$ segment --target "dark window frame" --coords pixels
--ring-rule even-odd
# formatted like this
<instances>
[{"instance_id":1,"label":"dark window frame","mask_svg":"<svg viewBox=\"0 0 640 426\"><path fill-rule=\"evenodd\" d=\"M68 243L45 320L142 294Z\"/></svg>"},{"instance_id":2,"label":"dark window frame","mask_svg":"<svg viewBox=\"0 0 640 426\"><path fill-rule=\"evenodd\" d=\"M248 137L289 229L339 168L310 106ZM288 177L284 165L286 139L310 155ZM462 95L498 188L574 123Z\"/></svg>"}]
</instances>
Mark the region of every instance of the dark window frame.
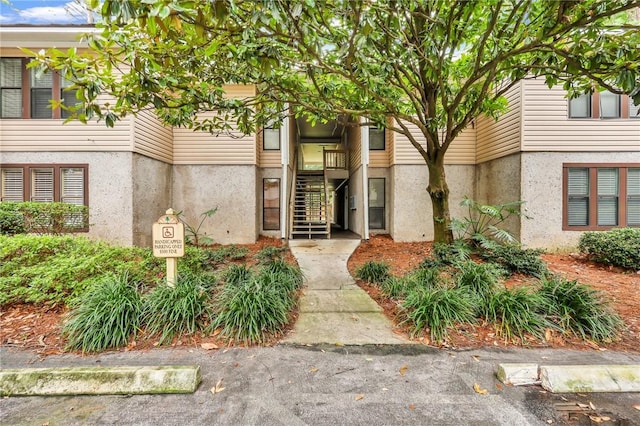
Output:
<instances>
[{"instance_id":1,"label":"dark window frame","mask_svg":"<svg viewBox=\"0 0 640 426\"><path fill-rule=\"evenodd\" d=\"M369 216L369 229L374 230L386 230L386 200L386 177L369 177L368 180L368 196L369 198L368 202ZM382 180L382 195L383 207L371 207L371 182L374 180ZM372 227L371 219L373 211L377 212L381 212L382 218L382 227ZM380 196L380 194L377 195Z\"/></svg>"},{"instance_id":2,"label":"dark window frame","mask_svg":"<svg viewBox=\"0 0 640 426\"><path fill-rule=\"evenodd\" d=\"M568 231L596 231L627 227L640 227L640 225L628 225L627 218L627 202L629 195L627 192L627 173L628 169L633 169L640 168L640 163L563 163L562 190L563 194L562 225L562 229ZM577 168L588 169L589 177L588 212L588 225L568 225L568 204L569 200L568 189L568 170L572 168ZM598 225L598 200L597 177L598 169L605 169L608 168L618 169L617 221L617 225L611 226Z\"/></svg>"},{"instance_id":3,"label":"dark window frame","mask_svg":"<svg viewBox=\"0 0 640 426\"><path fill-rule=\"evenodd\" d=\"M277 151L281 150L281 130L280 128L265 126L262 130L262 145L263 151ZM272 131L277 131L278 139L277 137L278 145L277 143L277 148L267 148L267 147L265 143L266 142L265 133L267 130Z\"/></svg>"},{"instance_id":4,"label":"dark window frame","mask_svg":"<svg viewBox=\"0 0 640 426\"><path fill-rule=\"evenodd\" d=\"M369 150L372 151L385 151L387 146L386 141L387 137L386 136L386 131L385 127L381 128L377 126L369 126ZM371 142L371 136L372 130L374 130L381 133L382 135L382 148L373 148Z\"/></svg>"},{"instance_id":5,"label":"dark window frame","mask_svg":"<svg viewBox=\"0 0 640 426\"><path fill-rule=\"evenodd\" d=\"M262 227L264 231L277 231L281 230L281 213L280 209L281 203L281 178L263 178L262 189L262 209L263 207L262 216ZM266 185L267 181L277 181L278 187L278 197L277 201L278 207L266 207L265 205ZM277 212L277 227L272 227L271 225L267 226L267 211Z\"/></svg>"},{"instance_id":6,"label":"dark window frame","mask_svg":"<svg viewBox=\"0 0 640 426\"><path fill-rule=\"evenodd\" d=\"M42 90L42 88L31 88L31 73L36 70L27 68L30 58L3 56L0 60L7 59L21 59L21 84L22 114L18 117L4 117L0 116L1 119L31 119L36 120L59 119L67 118L70 115L60 107L54 108L49 108L51 115L46 117L33 117L33 106L31 96L33 90ZM51 101L59 102L64 99L63 93L64 89L62 82L63 77L56 71L50 71L52 74Z\"/></svg>"},{"instance_id":7,"label":"dark window frame","mask_svg":"<svg viewBox=\"0 0 640 426\"><path fill-rule=\"evenodd\" d=\"M15 163L11 164L7 163L0 166L0 179L2 178L2 169L22 169L22 188L24 201L32 201L32 174L32 170L37 169L53 169L53 202L61 202L62 194L62 169L75 168L79 168L84 170L83 177L83 205L89 208L89 165L85 163ZM89 232L89 227L87 223L87 227L74 230L74 232ZM0 202L2 202L2 195L0 192ZM3 189L0 186L0 191Z\"/></svg>"}]
</instances>

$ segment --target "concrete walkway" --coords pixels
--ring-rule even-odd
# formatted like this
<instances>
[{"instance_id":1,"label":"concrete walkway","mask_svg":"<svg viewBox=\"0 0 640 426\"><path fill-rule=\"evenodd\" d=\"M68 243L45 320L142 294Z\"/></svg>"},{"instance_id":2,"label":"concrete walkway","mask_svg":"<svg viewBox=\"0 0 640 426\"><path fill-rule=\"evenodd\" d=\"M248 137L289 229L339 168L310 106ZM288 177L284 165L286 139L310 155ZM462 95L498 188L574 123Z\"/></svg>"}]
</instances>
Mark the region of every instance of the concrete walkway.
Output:
<instances>
[{"instance_id":1,"label":"concrete walkway","mask_svg":"<svg viewBox=\"0 0 640 426\"><path fill-rule=\"evenodd\" d=\"M300 304L300 314L293 331L280 342L290 344L319 344L326 343L340 345L395 344L411 344L412 342L393 332L393 324L385 317L381 308L370 298L366 292L359 288L347 270L347 261L359 244L359 240L293 240L288 243L305 276L305 287Z\"/></svg>"}]
</instances>

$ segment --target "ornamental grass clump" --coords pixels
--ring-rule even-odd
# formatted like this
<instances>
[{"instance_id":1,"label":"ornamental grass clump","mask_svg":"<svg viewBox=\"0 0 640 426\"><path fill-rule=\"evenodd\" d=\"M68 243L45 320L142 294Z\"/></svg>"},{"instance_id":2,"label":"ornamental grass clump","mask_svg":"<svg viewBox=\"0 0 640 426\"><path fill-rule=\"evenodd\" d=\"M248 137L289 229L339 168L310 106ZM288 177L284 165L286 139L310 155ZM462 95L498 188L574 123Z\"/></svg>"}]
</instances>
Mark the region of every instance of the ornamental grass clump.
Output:
<instances>
[{"instance_id":1,"label":"ornamental grass clump","mask_svg":"<svg viewBox=\"0 0 640 426\"><path fill-rule=\"evenodd\" d=\"M515 341L518 337L523 343L527 333L539 338L544 335L544 330L548 328L555 328L553 323L547 320L542 313L546 300L541 294L526 287L512 289L502 289L491 295L485 302L482 311L485 319L494 324L497 335L508 341Z\"/></svg>"},{"instance_id":2,"label":"ornamental grass clump","mask_svg":"<svg viewBox=\"0 0 640 426\"><path fill-rule=\"evenodd\" d=\"M160 344L170 343L174 337L182 335L189 335L203 329L207 320L211 317L210 295L208 277L194 274L179 274L174 287L164 284L159 285L144 297L144 308L143 321L146 326L147 333L151 335L158 335Z\"/></svg>"},{"instance_id":3,"label":"ornamental grass clump","mask_svg":"<svg viewBox=\"0 0 640 426\"><path fill-rule=\"evenodd\" d=\"M73 305L68 318L63 327L63 335L68 339L67 348L87 352L97 352L108 348L125 346L128 342L130 337L134 336L139 328L142 311L142 300L135 284L130 282L126 275L113 276L105 276L101 281L81 295Z\"/></svg>"},{"instance_id":4,"label":"ornamental grass clump","mask_svg":"<svg viewBox=\"0 0 640 426\"><path fill-rule=\"evenodd\" d=\"M402 323L409 323L411 334L415 335L427 330L429 331L431 340L435 342L443 342L448 334L447 329L459 323L470 323L475 322L474 311L471 299L464 293L457 289L443 288L427 289L417 289L409 293L402 305L405 318Z\"/></svg>"},{"instance_id":5,"label":"ornamental grass clump","mask_svg":"<svg viewBox=\"0 0 640 426\"><path fill-rule=\"evenodd\" d=\"M381 290L384 295L390 298L395 299L403 299L411 291L415 288L415 282L402 277L390 276L379 285Z\"/></svg>"},{"instance_id":6,"label":"ornamental grass clump","mask_svg":"<svg viewBox=\"0 0 640 426\"><path fill-rule=\"evenodd\" d=\"M282 288L289 293L293 293L301 287L303 282L303 275L301 271L298 267L289 264L282 259L277 259L263 266L260 274L266 282L271 282L272 284Z\"/></svg>"},{"instance_id":7,"label":"ornamental grass clump","mask_svg":"<svg viewBox=\"0 0 640 426\"><path fill-rule=\"evenodd\" d=\"M381 284L389 275L390 266L384 262L368 261L356 270L356 277L360 279L364 280L370 283Z\"/></svg>"},{"instance_id":8,"label":"ornamental grass clump","mask_svg":"<svg viewBox=\"0 0 640 426\"><path fill-rule=\"evenodd\" d=\"M546 306L549 317L563 330L573 334L583 339L587 339L599 342L604 342L612 340L623 326L623 322L617 313L611 308L609 304L598 291L576 281L567 280L557 276L543 280L539 292L546 299Z\"/></svg>"},{"instance_id":9,"label":"ornamental grass clump","mask_svg":"<svg viewBox=\"0 0 640 426\"><path fill-rule=\"evenodd\" d=\"M252 270L245 264L233 264L228 267L225 271L223 275L223 283L230 285L240 285L248 281L254 274Z\"/></svg>"},{"instance_id":10,"label":"ornamental grass clump","mask_svg":"<svg viewBox=\"0 0 640 426\"><path fill-rule=\"evenodd\" d=\"M289 293L278 286L274 286L270 279L269 273L260 277L253 276L243 283L235 285L225 285L215 300L215 306L216 316L211 325L213 329L222 327L221 336L249 344L266 342L270 336L282 331L288 320L288 315L296 300Z\"/></svg>"},{"instance_id":11,"label":"ornamental grass clump","mask_svg":"<svg viewBox=\"0 0 640 426\"><path fill-rule=\"evenodd\" d=\"M463 290L472 296L477 298L481 303L485 302L499 289L500 279L504 274L504 270L500 269L497 265L490 263L478 263L471 260L457 264L457 270L455 274L455 280L457 288Z\"/></svg>"}]
</instances>

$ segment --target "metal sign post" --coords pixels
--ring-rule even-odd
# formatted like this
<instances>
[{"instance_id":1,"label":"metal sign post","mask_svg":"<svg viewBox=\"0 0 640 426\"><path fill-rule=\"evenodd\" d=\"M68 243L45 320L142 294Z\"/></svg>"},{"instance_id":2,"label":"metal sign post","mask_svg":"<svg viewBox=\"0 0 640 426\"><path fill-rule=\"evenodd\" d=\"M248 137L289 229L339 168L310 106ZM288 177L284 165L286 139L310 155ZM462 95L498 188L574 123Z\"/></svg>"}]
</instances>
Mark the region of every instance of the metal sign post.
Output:
<instances>
[{"instance_id":1,"label":"metal sign post","mask_svg":"<svg viewBox=\"0 0 640 426\"><path fill-rule=\"evenodd\" d=\"M153 224L152 232L153 246L153 253L155 257L159 257L166 258L166 274L167 284L172 287L175 285L177 278L177 258L184 256L184 226L175 213L173 209L169 208L164 215L159 218L157 222Z\"/></svg>"}]
</instances>

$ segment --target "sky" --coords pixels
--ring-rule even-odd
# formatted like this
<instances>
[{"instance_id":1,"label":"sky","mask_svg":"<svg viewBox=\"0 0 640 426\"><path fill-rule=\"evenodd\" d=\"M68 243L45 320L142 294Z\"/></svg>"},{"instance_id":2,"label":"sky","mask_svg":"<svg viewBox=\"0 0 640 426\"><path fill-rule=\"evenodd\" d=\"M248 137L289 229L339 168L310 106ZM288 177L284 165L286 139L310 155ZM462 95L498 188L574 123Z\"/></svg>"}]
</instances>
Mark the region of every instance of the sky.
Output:
<instances>
[{"instance_id":1,"label":"sky","mask_svg":"<svg viewBox=\"0 0 640 426\"><path fill-rule=\"evenodd\" d=\"M86 14L80 10L78 4L72 0L0 0L0 25L31 24L35 25L56 24L77 24L86 23Z\"/></svg>"}]
</instances>

